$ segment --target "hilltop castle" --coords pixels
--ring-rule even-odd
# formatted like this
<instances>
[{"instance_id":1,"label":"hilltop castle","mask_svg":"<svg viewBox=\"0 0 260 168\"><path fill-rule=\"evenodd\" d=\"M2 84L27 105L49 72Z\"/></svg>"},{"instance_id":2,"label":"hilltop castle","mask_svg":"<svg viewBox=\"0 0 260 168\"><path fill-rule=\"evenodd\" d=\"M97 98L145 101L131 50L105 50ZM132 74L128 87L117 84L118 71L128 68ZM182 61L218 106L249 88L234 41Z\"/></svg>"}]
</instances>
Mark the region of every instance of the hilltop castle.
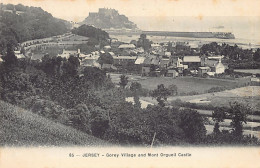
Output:
<instances>
[{"instance_id":1,"label":"hilltop castle","mask_svg":"<svg viewBox=\"0 0 260 168\"><path fill-rule=\"evenodd\" d=\"M99 10L96 14L96 12L90 12L88 17L81 23L94 26L98 28L105 29L137 29L137 25L132 22L124 15L120 15L118 11L114 9L108 8L99 8Z\"/></svg>"}]
</instances>

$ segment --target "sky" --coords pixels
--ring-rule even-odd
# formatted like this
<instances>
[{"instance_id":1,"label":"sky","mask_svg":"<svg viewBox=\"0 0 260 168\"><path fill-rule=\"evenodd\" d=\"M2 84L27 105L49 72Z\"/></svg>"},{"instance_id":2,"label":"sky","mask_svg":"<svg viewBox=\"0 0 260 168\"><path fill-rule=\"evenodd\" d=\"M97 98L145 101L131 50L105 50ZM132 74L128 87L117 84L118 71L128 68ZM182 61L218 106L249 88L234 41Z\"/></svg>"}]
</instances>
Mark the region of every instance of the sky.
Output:
<instances>
[{"instance_id":1,"label":"sky","mask_svg":"<svg viewBox=\"0 0 260 168\"><path fill-rule=\"evenodd\" d=\"M3 3L9 3L16 4L21 3L25 5L42 7L45 10L51 13L53 16L67 20L80 21L87 17L89 12L94 12L98 11L98 8L104 7L109 8L113 8L119 11L119 13L128 16L154 16L158 20L162 20L167 17L172 16L191 16L198 19L198 20L202 20L205 16L260 16L260 0L0 0Z\"/></svg>"},{"instance_id":2,"label":"sky","mask_svg":"<svg viewBox=\"0 0 260 168\"><path fill-rule=\"evenodd\" d=\"M112 8L118 10L119 13L127 16L132 21L137 24L138 27L143 30L154 30L177 31L232 31L236 37L243 38L251 38L260 39L260 0L0 0L4 4L9 3L16 4L20 3L27 6L33 6L40 7L50 13L55 17L64 19L70 21L81 22L87 17L89 12L97 12L99 8ZM221 29L215 29L220 26L225 27Z\"/></svg>"}]
</instances>

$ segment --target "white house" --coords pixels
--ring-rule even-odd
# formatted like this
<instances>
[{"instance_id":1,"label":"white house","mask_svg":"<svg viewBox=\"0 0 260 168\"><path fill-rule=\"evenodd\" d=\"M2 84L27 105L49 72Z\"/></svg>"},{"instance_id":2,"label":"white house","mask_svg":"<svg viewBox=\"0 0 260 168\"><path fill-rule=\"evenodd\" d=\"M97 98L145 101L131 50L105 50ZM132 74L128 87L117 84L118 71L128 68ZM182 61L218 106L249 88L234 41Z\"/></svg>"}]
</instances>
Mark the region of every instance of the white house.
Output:
<instances>
[{"instance_id":1,"label":"white house","mask_svg":"<svg viewBox=\"0 0 260 168\"><path fill-rule=\"evenodd\" d=\"M18 59L20 59L25 58L24 54L20 53L20 51L14 51L15 55L17 58Z\"/></svg>"},{"instance_id":2,"label":"white house","mask_svg":"<svg viewBox=\"0 0 260 168\"><path fill-rule=\"evenodd\" d=\"M62 54L57 55L60 56L60 57L68 59L70 56L70 55L74 55L75 56L80 54L80 49L76 50L78 51L74 50L66 50L64 48Z\"/></svg>"},{"instance_id":3,"label":"white house","mask_svg":"<svg viewBox=\"0 0 260 168\"><path fill-rule=\"evenodd\" d=\"M225 66L221 63L221 59L219 59L219 61L215 66L215 73L217 74L221 74L225 72Z\"/></svg>"}]
</instances>

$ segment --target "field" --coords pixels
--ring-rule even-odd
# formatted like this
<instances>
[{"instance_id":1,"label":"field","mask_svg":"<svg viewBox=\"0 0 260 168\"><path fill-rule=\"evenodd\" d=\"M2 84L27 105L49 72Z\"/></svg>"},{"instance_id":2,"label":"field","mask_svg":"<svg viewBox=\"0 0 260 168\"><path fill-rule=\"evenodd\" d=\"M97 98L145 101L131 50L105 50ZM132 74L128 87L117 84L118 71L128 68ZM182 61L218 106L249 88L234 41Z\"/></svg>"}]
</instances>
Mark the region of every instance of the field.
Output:
<instances>
[{"instance_id":1,"label":"field","mask_svg":"<svg viewBox=\"0 0 260 168\"><path fill-rule=\"evenodd\" d=\"M234 69L235 72L247 73L256 74L260 74L260 69Z\"/></svg>"},{"instance_id":2,"label":"field","mask_svg":"<svg viewBox=\"0 0 260 168\"><path fill-rule=\"evenodd\" d=\"M158 84L163 84L167 87L172 84L176 85L178 89L178 94L182 93L187 94L187 93L196 92L201 94L205 92L213 87L219 87L234 88L238 86L238 85L242 85L249 82L251 80L248 78L241 78L233 80L223 79L219 79L209 78L211 79L205 78L185 77L170 78L172 77L143 77L135 75L127 75L129 78L129 83L135 81L139 82L142 86L144 88L151 90L156 89ZM110 74L111 78L114 83L119 83L120 79L119 76L122 74Z\"/></svg>"},{"instance_id":3,"label":"field","mask_svg":"<svg viewBox=\"0 0 260 168\"><path fill-rule=\"evenodd\" d=\"M229 106L229 102L233 102L235 101L245 105L248 105L254 110L260 111L260 87L258 86L248 86L246 87L238 88L230 90L226 90L221 92L210 93L197 95L189 96L180 96L172 97L168 98L169 102L178 99L188 102L193 103L202 104L211 104L214 106L222 106L227 107Z\"/></svg>"},{"instance_id":4,"label":"field","mask_svg":"<svg viewBox=\"0 0 260 168\"><path fill-rule=\"evenodd\" d=\"M158 84L163 84L167 87L172 84L176 85L179 93L188 93L192 92L203 93L213 87L227 87L227 88L231 87L231 88L235 87L239 84L246 83L247 81L246 79L242 80L234 80L214 79L201 78L187 77L180 77L173 79L174 78L164 77L161 77L157 78L149 78L145 80L141 80L137 82L140 82L144 88L147 88L152 90L156 88Z\"/></svg>"},{"instance_id":5,"label":"field","mask_svg":"<svg viewBox=\"0 0 260 168\"><path fill-rule=\"evenodd\" d=\"M107 143L99 139L72 128L52 121L31 112L14 106L4 102L0 101L0 146L14 146L40 146L69 146L77 145L84 146L102 146L107 145Z\"/></svg>"}]
</instances>

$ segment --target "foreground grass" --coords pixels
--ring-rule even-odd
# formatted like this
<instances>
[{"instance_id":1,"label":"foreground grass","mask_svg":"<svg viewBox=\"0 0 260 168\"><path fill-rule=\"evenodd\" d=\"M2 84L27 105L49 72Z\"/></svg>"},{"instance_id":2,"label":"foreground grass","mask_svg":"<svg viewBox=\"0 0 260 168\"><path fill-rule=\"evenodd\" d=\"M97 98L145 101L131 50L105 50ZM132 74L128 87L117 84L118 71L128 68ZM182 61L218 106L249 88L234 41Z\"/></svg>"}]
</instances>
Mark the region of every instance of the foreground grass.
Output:
<instances>
[{"instance_id":1,"label":"foreground grass","mask_svg":"<svg viewBox=\"0 0 260 168\"><path fill-rule=\"evenodd\" d=\"M76 145L85 146L104 146L109 144L99 139L70 127L57 123L26 110L14 106L4 102L0 100L0 145L3 146L65 146L72 146Z\"/></svg>"}]
</instances>

